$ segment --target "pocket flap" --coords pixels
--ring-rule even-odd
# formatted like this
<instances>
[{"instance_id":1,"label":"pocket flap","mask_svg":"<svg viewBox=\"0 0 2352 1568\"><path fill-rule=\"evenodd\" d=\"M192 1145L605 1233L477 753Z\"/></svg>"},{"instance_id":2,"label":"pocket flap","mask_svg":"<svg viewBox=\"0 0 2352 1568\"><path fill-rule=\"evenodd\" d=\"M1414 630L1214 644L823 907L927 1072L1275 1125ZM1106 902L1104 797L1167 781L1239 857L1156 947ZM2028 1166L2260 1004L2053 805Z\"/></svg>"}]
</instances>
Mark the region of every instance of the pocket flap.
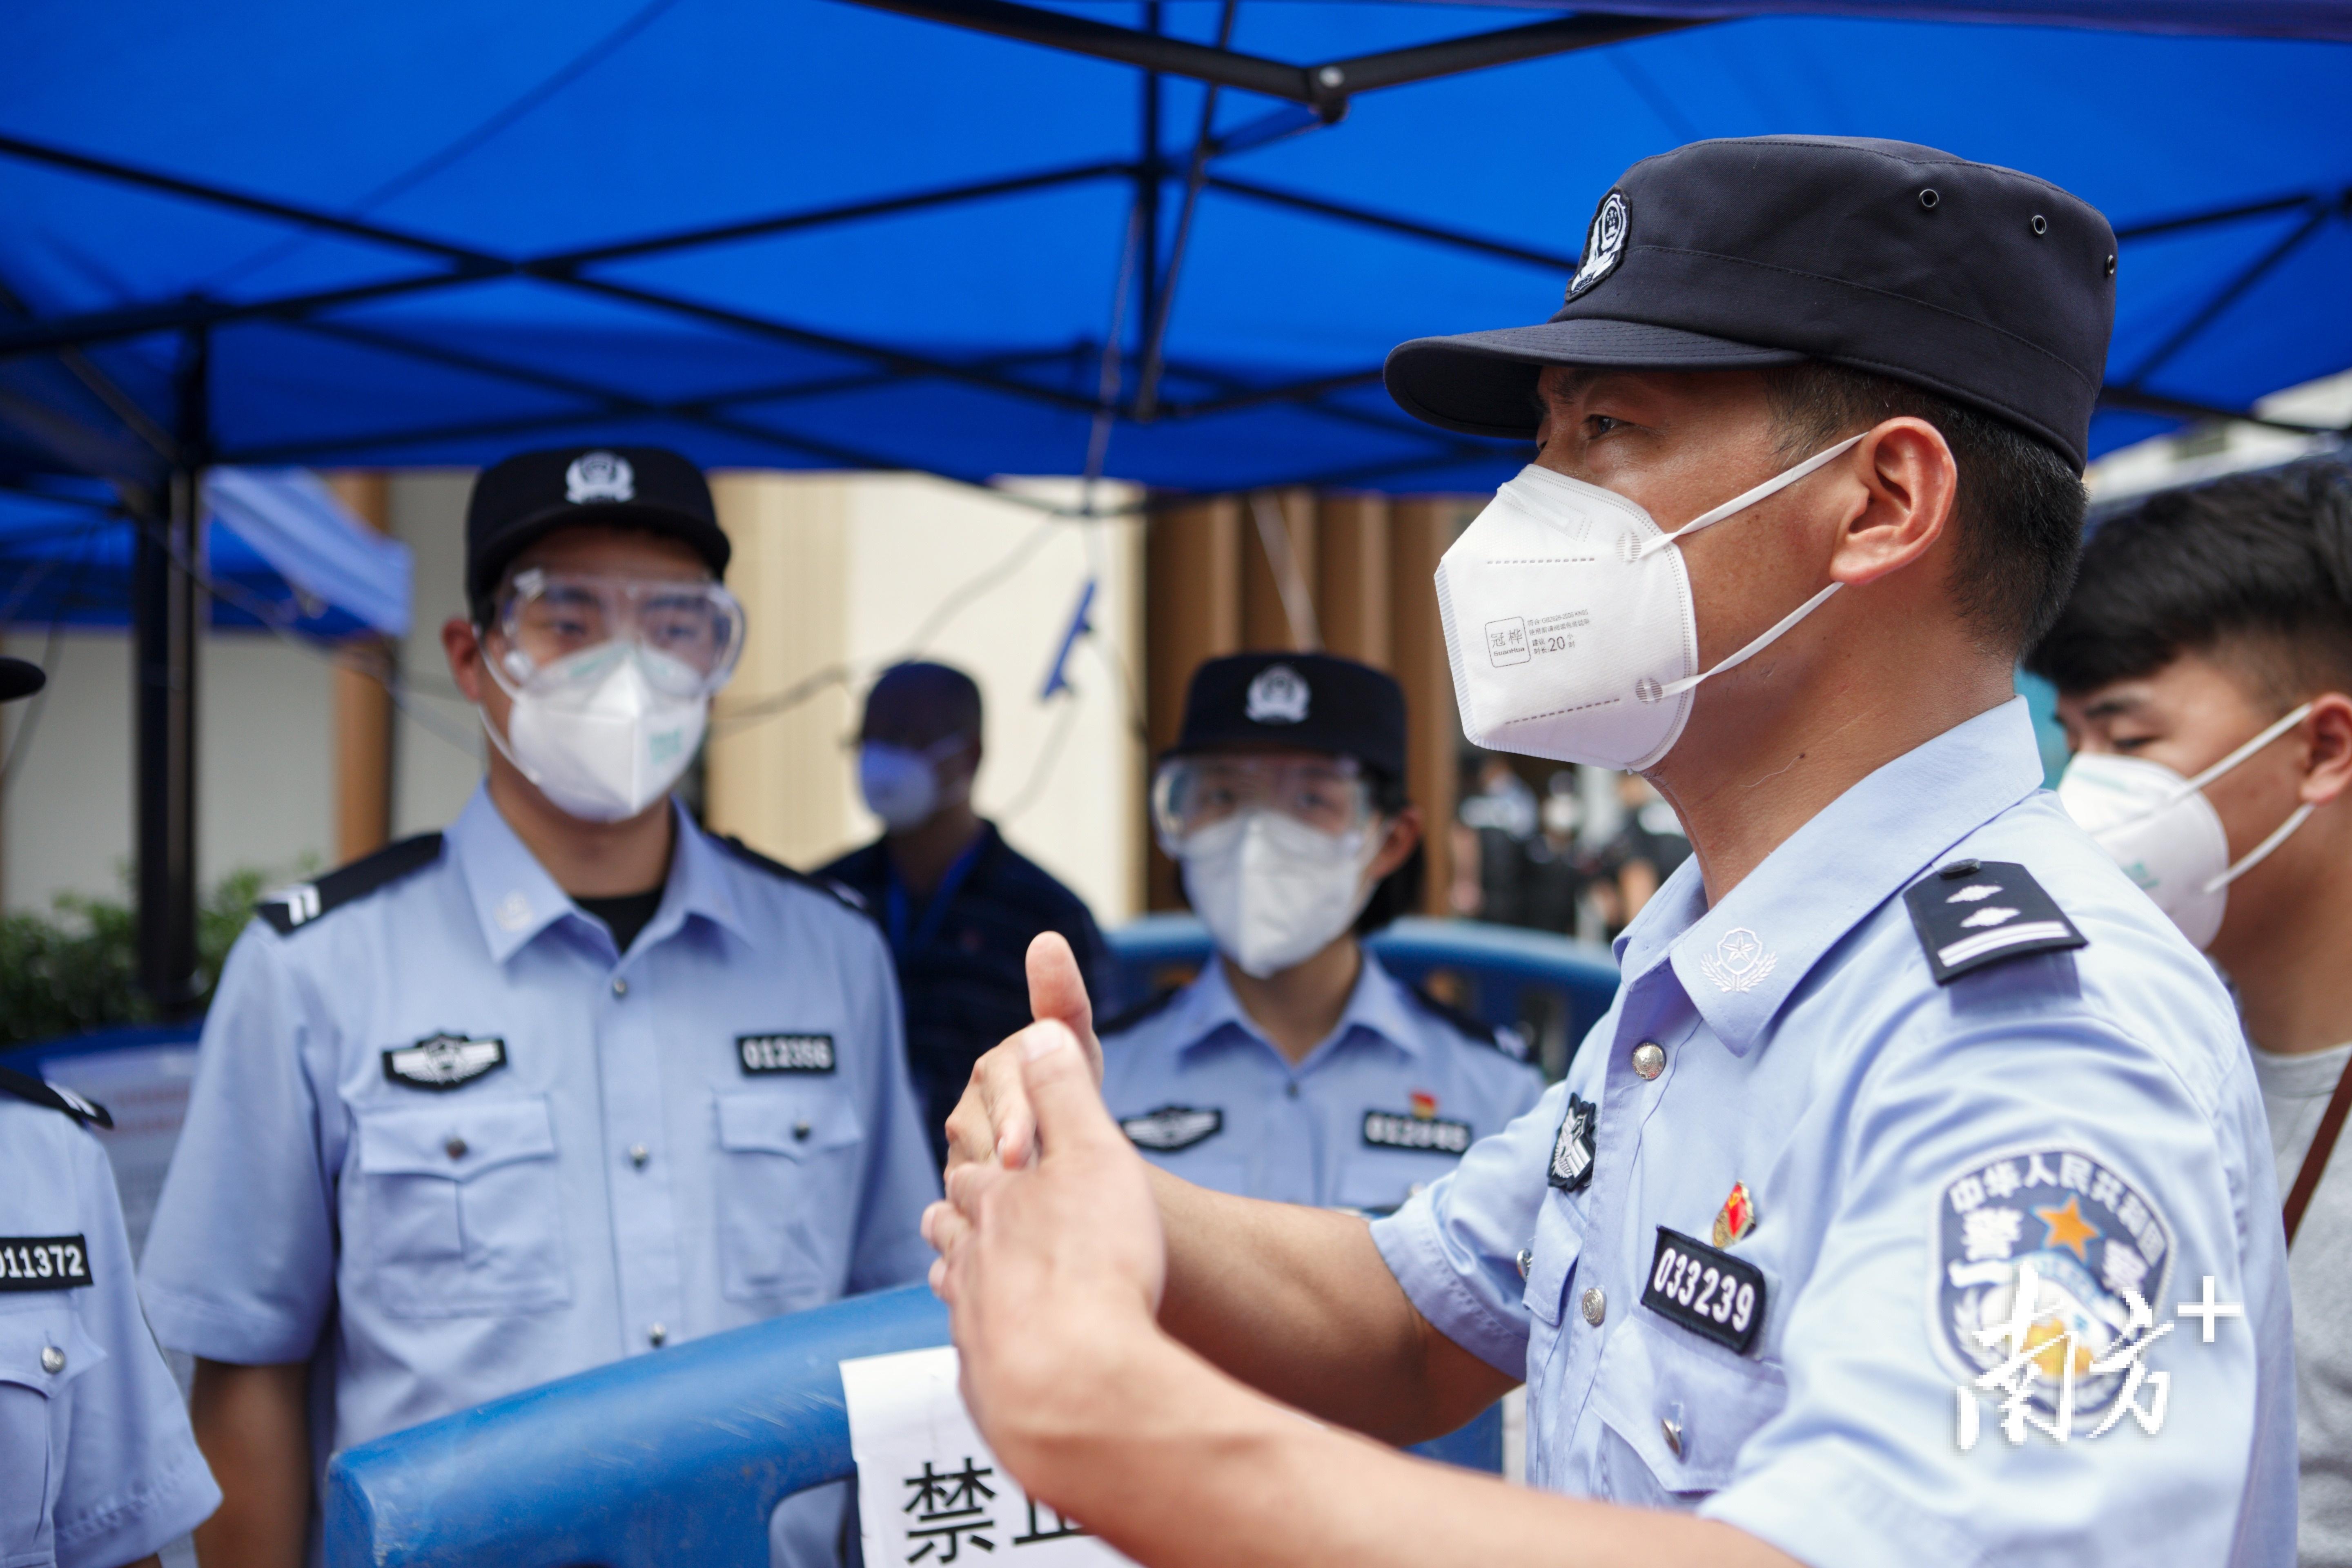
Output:
<instances>
[{"instance_id":1,"label":"pocket flap","mask_svg":"<svg viewBox=\"0 0 2352 1568\"><path fill-rule=\"evenodd\" d=\"M1522 1304L1548 1327L1557 1328L1563 1315L1563 1300L1580 1251L1581 1235L1568 1198L1558 1191L1549 1191L1538 1210L1538 1226Z\"/></svg>"},{"instance_id":2,"label":"pocket flap","mask_svg":"<svg viewBox=\"0 0 2352 1568\"><path fill-rule=\"evenodd\" d=\"M1729 1484L1738 1451L1752 1435L1783 1408L1787 1398L1785 1377L1777 1365L1740 1357L1635 1315L1611 1335L1597 1378L1596 1408L1602 1420L1645 1461L1662 1489L1674 1492L1715 1491Z\"/></svg>"},{"instance_id":3,"label":"pocket flap","mask_svg":"<svg viewBox=\"0 0 2352 1568\"><path fill-rule=\"evenodd\" d=\"M460 1181L511 1162L553 1157L555 1151L551 1108L544 1095L524 1099L362 1110L358 1116L360 1168L368 1173L433 1175Z\"/></svg>"},{"instance_id":4,"label":"pocket flap","mask_svg":"<svg viewBox=\"0 0 2352 1568\"><path fill-rule=\"evenodd\" d=\"M863 1129L847 1098L836 1092L814 1092L782 1089L719 1093L716 1098L719 1146L736 1152L779 1153L795 1158L856 1144L863 1140Z\"/></svg>"},{"instance_id":5,"label":"pocket flap","mask_svg":"<svg viewBox=\"0 0 2352 1568\"><path fill-rule=\"evenodd\" d=\"M0 1383L16 1384L49 1396L107 1357L104 1348L83 1330L79 1315L61 1300L0 1312ZM64 1363L52 1373L44 1363L45 1352L63 1352Z\"/></svg>"}]
</instances>

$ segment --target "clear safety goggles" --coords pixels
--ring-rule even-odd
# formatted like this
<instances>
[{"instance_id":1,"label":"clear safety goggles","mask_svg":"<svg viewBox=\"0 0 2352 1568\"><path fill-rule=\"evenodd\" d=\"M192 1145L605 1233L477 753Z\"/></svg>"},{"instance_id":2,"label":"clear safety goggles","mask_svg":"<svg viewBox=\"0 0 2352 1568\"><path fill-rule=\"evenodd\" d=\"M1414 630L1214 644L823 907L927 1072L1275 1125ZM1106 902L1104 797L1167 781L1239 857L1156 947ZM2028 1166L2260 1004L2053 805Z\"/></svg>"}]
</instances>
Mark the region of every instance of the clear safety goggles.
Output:
<instances>
[{"instance_id":1,"label":"clear safety goggles","mask_svg":"<svg viewBox=\"0 0 2352 1568\"><path fill-rule=\"evenodd\" d=\"M500 642L497 658L508 677L524 688L599 679L607 660L579 657L607 647L617 653L631 646L653 657L638 659L649 680L675 697L707 695L725 685L741 652L745 617L741 605L723 585L712 582L601 575L532 568L517 574L499 597L492 629Z\"/></svg>"},{"instance_id":2,"label":"clear safety goggles","mask_svg":"<svg viewBox=\"0 0 2352 1568\"><path fill-rule=\"evenodd\" d=\"M1163 847L1179 846L1192 834L1254 810L1274 810L1336 838L1364 828L1373 815L1370 784L1354 758L1339 757L1307 760L1266 758L1244 754L1182 757L1164 762L1155 775L1152 793L1153 821Z\"/></svg>"}]
</instances>

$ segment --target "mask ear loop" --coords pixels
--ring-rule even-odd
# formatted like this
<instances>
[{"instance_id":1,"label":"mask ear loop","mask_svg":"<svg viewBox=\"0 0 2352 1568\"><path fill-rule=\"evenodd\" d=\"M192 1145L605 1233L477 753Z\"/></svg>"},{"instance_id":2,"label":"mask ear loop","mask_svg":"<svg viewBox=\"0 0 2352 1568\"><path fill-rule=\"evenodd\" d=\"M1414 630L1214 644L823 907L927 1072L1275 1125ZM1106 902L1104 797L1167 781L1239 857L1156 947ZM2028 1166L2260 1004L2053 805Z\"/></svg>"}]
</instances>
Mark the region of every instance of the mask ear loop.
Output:
<instances>
[{"instance_id":1,"label":"mask ear loop","mask_svg":"<svg viewBox=\"0 0 2352 1568\"><path fill-rule=\"evenodd\" d=\"M2306 802L2291 814L2278 828L2240 861L2205 884L2203 891L2209 894L2225 888L2261 862L2305 823L2316 808L2315 803Z\"/></svg>"},{"instance_id":2,"label":"mask ear loop","mask_svg":"<svg viewBox=\"0 0 2352 1568\"><path fill-rule=\"evenodd\" d=\"M1674 544L1685 536L1726 520L1814 473L1858 445L1866 432L1843 440L1713 509L1670 533L1662 534L1637 548L1633 557L1636 562ZM1661 700L1692 689L1704 680L1741 665L1771 644L1832 596L1843 584L1833 581L1734 654L1709 669L1658 688L1657 697Z\"/></svg>"},{"instance_id":3,"label":"mask ear loop","mask_svg":"<svg viewBox=\"0 0 2352 1568\"><path fill-rule=\"evenodd\" d=\"M2176 800L2201 789L2300 722L2315 706L2307 701L2271 725L2244 744L2188 782L2186 789L2174 796ZM2206 883L2202 890L2208 894L2221 889L2263 861L2305 823L2316 808L2315 803L2305 802L2294 812L2273 832L2234 865Z\"/></svg>"}]
</instances>

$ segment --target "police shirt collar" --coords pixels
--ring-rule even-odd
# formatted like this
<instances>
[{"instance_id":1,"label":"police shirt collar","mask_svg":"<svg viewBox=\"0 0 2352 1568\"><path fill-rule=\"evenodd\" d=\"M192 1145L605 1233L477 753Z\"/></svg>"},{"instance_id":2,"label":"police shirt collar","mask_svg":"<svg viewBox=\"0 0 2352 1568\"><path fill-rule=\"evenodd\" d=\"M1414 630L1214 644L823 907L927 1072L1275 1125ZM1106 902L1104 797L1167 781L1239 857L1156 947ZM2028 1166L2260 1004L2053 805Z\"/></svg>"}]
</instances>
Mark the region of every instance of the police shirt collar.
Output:
<instances>
[{"instance_id":1,"label":"police shirt collar","mask_svg":"<svg viewBox=\"0 0 2352 1568\"><path fill-rule=\"evenodd\" d=\"M461 870L492 961L502 963L549 927L570 916L586 920L498 811L484 783L445 834L453 858ZM718 859L719 851L673 802L678 836L662 904L648 931L658 941L697 912L741 932L741 919Z\"/></svg>"},{"instance_id":2,"label":"police shirt collar","mask_svg":"<svg viewBox=\"0 0 2352 1568\"><path fill-rule=\"evenodd\" d=\"M1732 1053L1743 1056L1764 1037L1776 1013L1820 960L1857 924L1937 861L1944 850L2041 787L2042 766L2027 704L2021 697L1965 721L1874 771L1798 829L1710 910L1695 858L1677 869L1627 932L1619 953L1632 977L1665 956L1696 1010Z\"/></svg>"},{"instance_id":3,"label":"police shirt collar","mask_svg":"<svg viewBox=\"0 0 2352 1568\"><path fill-rule=\"evenodd\" d=\"M1338 1047L1360 1027L1418 1058L1426 1051L1424 1021L1419 1020L1402 988L1366 946L1361 948L1362 965L1356 984L1332 1033L1297 1065L1301 1071ZM1228 1025L1273 1049L1231 988L1221 956L1213 953L1207 965L1175 1006L1183 1010L1171 1018L1186 1054L1221 1036Z\"/></svg>"}]
</instances>

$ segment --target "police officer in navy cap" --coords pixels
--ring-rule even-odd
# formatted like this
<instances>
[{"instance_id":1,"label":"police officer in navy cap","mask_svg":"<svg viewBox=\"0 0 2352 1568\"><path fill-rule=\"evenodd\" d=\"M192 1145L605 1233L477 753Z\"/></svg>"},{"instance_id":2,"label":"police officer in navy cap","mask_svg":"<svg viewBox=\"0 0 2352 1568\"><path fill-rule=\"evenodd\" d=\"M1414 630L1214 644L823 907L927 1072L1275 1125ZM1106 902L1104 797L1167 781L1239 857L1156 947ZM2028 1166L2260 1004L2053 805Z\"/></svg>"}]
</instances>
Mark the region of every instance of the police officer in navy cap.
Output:
<instances>
[{"instance_id":1,"label":"police officer in navy cap","mask_svg":"<svg viewBox=\"0 0 2352 1568\"><path fill-rule=\"evenodd\" d=\"M227 1497L195 1544L206 1567L289 1568L305 1554L315 1457L565 1375L920 1274L917 1217L938 1186L908 1077L890 956L869 920L824 887L700 828L672 795L741 647L744 612L721 582L730 553L699 470L658 447L616 447L528 451L481 473L467 509L467 615L442 628L452 673L488 737L488 777L454 824L267 899L229 956L205 1025L188 1113L142 1264L147 1309L163 1344L195 1355L195 1428ZM778 1559L802 1564L833 1556L844 1493L789 1500L771 1528Z\"/></svg>"},{"instance_id":2,"label":"police officer in navy cap","mask_svg":"<svg viewBox=\"0 0 2352 1568\"><path fill-rule=\"evenodd\" d=\"M1456 1013L1389 974L1359 941L1412 907L1419 886L1421 815L1404 795L1406 717L1402 688L1385 673L1328 654L1247 653L1204 662L1191 681L1180 734L1153 779L1153 817L1161 847L1180 864L1187 897L1215 942L1215 955L1194 981L1103 1026L1105 1104L1146 1160L1204 1188L1278 1201L1385 1214L1451 1169L1464 1150L1533 1106L1543 1087L1519 1037Z\"/></svg>"},{"instance_id":3,"label":"police officer in navy cap","mask_svg":"<svg viewBox=\"0 0 2352 1568\"><path fill-rule=\"evenodd\" d=\"M2112 316L2116 241L2100 214L2044 181L1903 142L1781 135L1697 143L1638 163L1598 201L1563 308L1545 325L1409 342L1391 355L1388 385L1408 410L1450 427L1534 437L1536 456L1448 550L1434 584L1465 731L1484 746L1643 772L1675 807L1695 850L1620 937L1621 992L1541 1102L1387 1218L1362 1222L1208 1191L1139 1160L1096 1091L1099 1058L1074 975L1040 958L1034 1025L986 1059L952 1121L949 1201L926 1217L977 1424L1013 1476L1143 1562L1586 1564L2287 1564L2294 1554L2294 1431L2284 1252L2263 1110L2228 994L2178 929L2050 795L2013 665L2063 604L2079 545L2087 437ZM1416 1463L1360 1440L1425 1438L1525 1381L1529 1489Z\"/></svg>"},{"instance_id":4,"label":"police officer in navy cap","mask_svg":"<svg viewBox=\"0 0 2352 1568\"><path fill-rule=\"evenodd\" d=\"M152 1568L160 1547L191 1530L216 1508L221 1496L195 1444L180 1393L142 1316L126 1233L109 1158L89 1129L114 1125L105 1108L26 1073L0 1067L0 1563L72 1568ZM32 695L45 684L44 670L27 661L0 657L0 703Z\"/></svg>"}]
</instances>

